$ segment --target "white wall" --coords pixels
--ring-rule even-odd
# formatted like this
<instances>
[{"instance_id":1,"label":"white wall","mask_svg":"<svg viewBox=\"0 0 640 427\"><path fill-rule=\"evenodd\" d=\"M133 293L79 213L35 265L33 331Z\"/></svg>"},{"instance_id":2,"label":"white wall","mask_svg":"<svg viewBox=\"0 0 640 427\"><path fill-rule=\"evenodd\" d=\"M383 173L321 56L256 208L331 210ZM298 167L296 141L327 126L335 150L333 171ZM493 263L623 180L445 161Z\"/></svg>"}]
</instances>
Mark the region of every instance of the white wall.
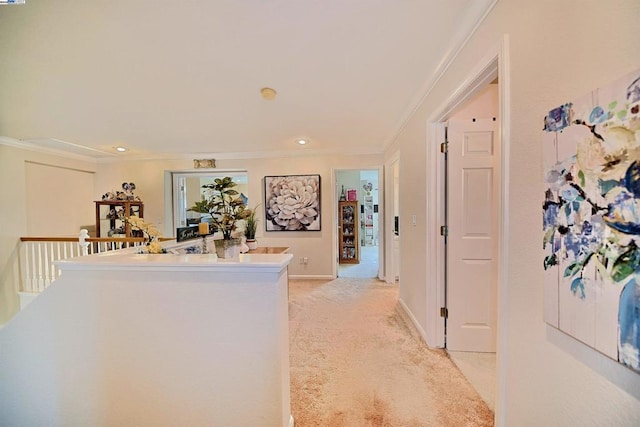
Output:
<instances>
[{"instance_id":1,"label":"white wall","mask_svg":"<svg viewBox=\"0 0 640 427\"><path fill-rule=\"evenodd\" d=\"M63 168L90 173L95 172L95 162L68 158L36 151L21 149L14 146L15 141L3 138L0 142L0 305L0 325L2 325L18 311L19 303L17 292L17 285L19 277L18 260L19 237L28 236L29 221L39 221L40 225L54 231L59 225L57 220L48 215L49 206L41 206L39 213L28 211L27 164L34 164L55 166L52 170ZM52 201L49 197L53 194L70 190L61 181L41 178L40 189L44 200ZM93 198L87 200L68 198L69 208L83 213L78 217L77 222L84 221L94 209ZM74 228L81 224L74 224Z\"/></svg>"},{"instance_id":2,"label":"white wall","mask_svg":"<svg viewBox=\"0 0 640 427\"><path fill-rule=\"evenodd\" d=\"M471 99L466 102L452 114L452 119L470 119L491 118L495 117L498 118L498 100L499 92L497 84L489 84L483 88Z\"/></svg>"},{"instance_id":3,"label":"white wall","mask_svg":"<svg viewBox=\"0 0 640 427\"><path fill-rule=\"evenodd\" d=\"M252 205L259 202L261 207L258 211L258 223L257 239L260 246L287 246L295 257L289 267L289 271L292 276L320 277L331 277L335 260L332 253L336 244L335 236L337 224L333 223L337 210L337 202L334 198L332 169L368 169L377 168L382 162L382 155L324 156L317 155L306 157L247 159L216 159L216 171L233 170L246 170L248 174L248 195ZM264 215L264 176L275 175L295 175L298 174L321 174L321 232L265 232ZM117 187L124 181L136 182L136 194L140 196L145 204L145 218L149 221L157 224L165 235L174 235L174 230L165 230L164 174L166 170L191 170L193 163L191 159L175 160L124 161L100 164L96 180L97 193L101 193ZM298 264L299 257L308 257L308 265ZM359 175L356 174L354 189L359 185Z\"/></svg>"},{"instance_id":4,"label":"white wall","mask_svg":"<svg viewBox=\"0 0 640 427\"><path fill-rule=\"evenodd\" d=\"M336 200L339 200L343 187L345 196L346 198L348 194L348 190L355 189L357 192L357 197L359 202L362 202L361 195L361 191L359 191L360 176L360 172L357 170L345 170L341 171L336 171Z\"/></svg>"},{"instance_id":5,"label":"white wall","mask_svg":"<svg viewBox=\"0 0 640 427\"><path fill-rule=\"evenodd\" d=\"M499 315L508 332L499 338L499 378L505 378L504 386L498 389L498 426L635 426L640 424L640 376L599 353L546 325L542 319L543 306L542 295L543 281L541 233L542 172L541 133L543 116L552 108L586 93L640 67L640 46L635 37L640 16L640 3L636 0L617 0L608 2L543 0L532 2L500 0L403 129L400 135L388 149L389 154L399 151L402 165L401 210L404 219L417 214L418 223L411 233L402 233L402 251L400 296L422 327L426 328L426 290L424 266L426 191L416 191L416 183L427 183L425 142L434 144L439 141L427 141L427 120L462 84L472 69L508 34L510 47L509 55L511 106L509 175L509 212L507 280L503 295L506 299L506 308ZM402 221L401 230L407 227Z\"/></svg>"},{"instance_id":6,"label":"white wall","mask_svg":"<svg viewBox=\"0 0 640 427\"><path fill-rule=\"evenodd\" d=\"M91 203L84 203L88 200L99 200L92 198L94 193L94 172L74 169L55 165L26 162L26 190L27 202L26 206L27 224L27 236L72 236L78 234L81 227L95 224L95 206Z\"/></svg>"}]
</instances>

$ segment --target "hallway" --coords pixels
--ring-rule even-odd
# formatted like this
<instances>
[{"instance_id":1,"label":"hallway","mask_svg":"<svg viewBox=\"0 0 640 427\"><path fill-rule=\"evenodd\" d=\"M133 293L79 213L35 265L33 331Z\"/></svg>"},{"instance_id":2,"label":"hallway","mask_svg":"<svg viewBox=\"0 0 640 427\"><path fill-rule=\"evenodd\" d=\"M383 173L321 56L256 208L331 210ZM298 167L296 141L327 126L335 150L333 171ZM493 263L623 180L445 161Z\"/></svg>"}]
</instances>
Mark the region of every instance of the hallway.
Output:
<instances>
[{"instance_id":1,"label":"hallway","mask_svg":"<svg viewBox=\"0 0 640 427\"><path fill-rule=\"evenodd\" d=\"M296 427L317 426L489 426L493 426L493 413L452 361L444 350L427 348L398 305L398 287L373 279L340 278L332 281L289 280L289 321L291 380L291 405Z\"/></svg>"},{"instance_id":2,"label":"hallway","mask_svg":"<svg viewBox=\"0 0 640 427\"><path fill-rule=\"evenodd\" d=\"M360 246L360 262L357 264L338 264L338 278L373 278L378 277L379 261L378 256L379 246Z\"/></svg>"}]
</instances>

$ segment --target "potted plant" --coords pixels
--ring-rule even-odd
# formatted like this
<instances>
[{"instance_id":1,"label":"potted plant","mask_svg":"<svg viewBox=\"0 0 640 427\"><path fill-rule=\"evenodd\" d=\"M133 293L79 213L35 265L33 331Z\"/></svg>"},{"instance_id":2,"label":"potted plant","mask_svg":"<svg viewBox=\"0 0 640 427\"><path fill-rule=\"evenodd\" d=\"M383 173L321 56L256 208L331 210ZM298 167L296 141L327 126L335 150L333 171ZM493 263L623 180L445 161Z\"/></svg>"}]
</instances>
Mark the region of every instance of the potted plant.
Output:
<instances>
[{"instance_id":1,"label":"potted plant","mask_svg":"<svg viewBox=\"0 0 640 427\"><path fill-rule=\"evenodd\" d=\"M250 250L256 249L258 247L256 239L256 233L258 220L255 215L256 215L256 211L257 207L253 209L249 215L246 219L245 228L244 232L246 239L246 243Z\"/></svg>"},{"instance_id":2,"label":"potted plant","mask_svg":"<svg viewBox=\"0 0 640 427\"><path fill-rule=\"evenodd\" d=\"M246 207L238 192L234 188L237 184L229 177L225 177L221 179L217 177L212 184L201 185L205 192L202 197L202 200L197 202L187 210L210 215L210 221L213 225L215 230L222 233L223 239L214 240L218 257L223 258L234 257L237 252L237 248L240 244L240 239L234 237L232 233L237 229L238 221L246 219L251 215L251 210Z\"/></svg>"}]
</instances>

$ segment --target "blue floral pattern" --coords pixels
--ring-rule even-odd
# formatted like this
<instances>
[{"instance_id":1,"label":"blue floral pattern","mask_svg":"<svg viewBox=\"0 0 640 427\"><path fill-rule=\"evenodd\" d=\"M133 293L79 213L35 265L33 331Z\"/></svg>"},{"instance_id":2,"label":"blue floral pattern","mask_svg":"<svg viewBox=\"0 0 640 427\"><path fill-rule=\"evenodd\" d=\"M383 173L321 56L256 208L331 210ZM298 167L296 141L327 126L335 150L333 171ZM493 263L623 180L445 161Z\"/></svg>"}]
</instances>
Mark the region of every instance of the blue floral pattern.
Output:
<instances>
[{"instance_id":1,"label":"blue floral pattern","mask_svg":"<svg viewBox=\"0 0 640 427\"><path fill-rule=\"evenodd\" d=\"M612 102L606 105L597 105L582 118L572 109L573 104L566 104L551 111L545 119L545 131L559 133L569 126L578 126L584 129L584 138L578 142L576 154L560 160L546 171L543 210L543 246L545 250L544 270L563 265L560 274L570 285L571 292L583 301L587 296L585 289L593 279L584 273L588 266L594 267L603 282L616 283L625 286L621 293L619 311L619 361L640 372L640 311L631 308L640 306L640 291L636 279L640 274L640 156L640 77L629 85L626 94L626 102Z\"/></svg>"}]
</instances>

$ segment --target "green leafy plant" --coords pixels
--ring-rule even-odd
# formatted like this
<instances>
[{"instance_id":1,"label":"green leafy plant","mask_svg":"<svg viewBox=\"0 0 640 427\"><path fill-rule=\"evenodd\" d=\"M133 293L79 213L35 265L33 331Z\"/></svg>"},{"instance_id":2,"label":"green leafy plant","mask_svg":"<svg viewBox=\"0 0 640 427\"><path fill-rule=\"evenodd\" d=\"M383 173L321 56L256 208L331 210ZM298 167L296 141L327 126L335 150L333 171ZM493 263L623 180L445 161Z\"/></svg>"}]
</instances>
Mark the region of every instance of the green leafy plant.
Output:
<instances>
[{"instance_id":1,"label":"green leafy plant","mask_svg":"<svg viewBox=\"0 0 640 427\"><path fill-rule=\"evenodd\" d=\"M234 188L237 184L229 177L216 178L213 183L201 186L205 191L201 201L196 202L188 211L191 211L210 215L211 221L216 229L222 232L224 241L232 239L232 232L236 230L238 221L247 219L253 212L246 207L238 192Z\"/></svg>"},{"instance_id":2,"label":"green leafy plant","mask_svg":"<svg viewBox=\"0 0 640 427\"><path fill-rule=\"evenodd\" d=\"M245 228L244 232L245 236L248 240L255 240L256 233L258 220L256 217L256 213L257 205L256 208L252 209L250 215L246 219Z\"/></svg>"}]
</instances>

